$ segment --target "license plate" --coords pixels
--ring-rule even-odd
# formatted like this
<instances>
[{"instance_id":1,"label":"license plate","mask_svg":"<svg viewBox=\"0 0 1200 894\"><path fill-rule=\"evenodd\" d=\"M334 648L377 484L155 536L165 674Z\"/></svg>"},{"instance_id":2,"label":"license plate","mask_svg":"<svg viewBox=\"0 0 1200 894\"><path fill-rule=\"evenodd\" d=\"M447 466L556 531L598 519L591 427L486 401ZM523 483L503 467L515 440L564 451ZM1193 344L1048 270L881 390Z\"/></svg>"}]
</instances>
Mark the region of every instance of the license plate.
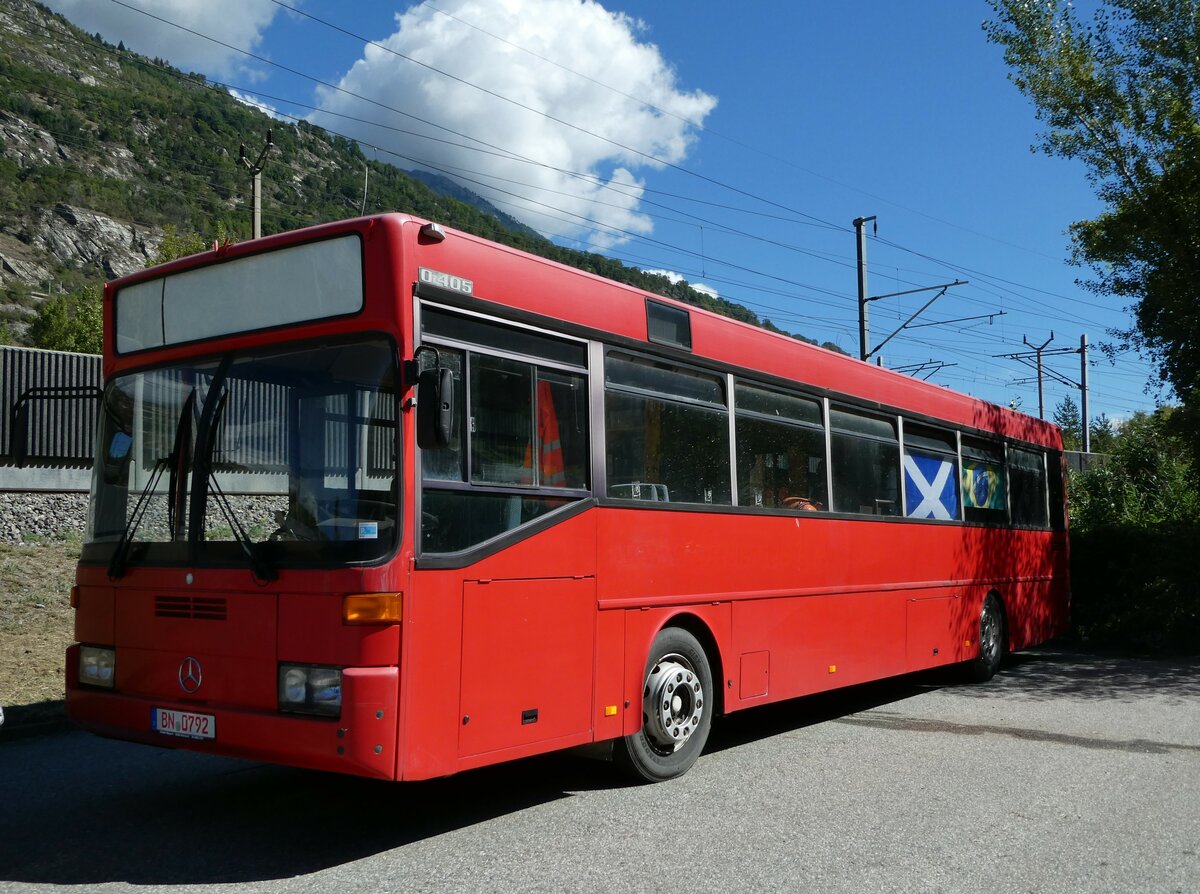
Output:
<instances>
[{"instance_id":1,"label":"license plate","mask_svg":"<svg viewBox=\"0 0 1200 894\"><path fill-rule=\"evenodd\" d=\"M215 716L155 707L152 711L152 728L162 734L193 739L211 740L216 738Z\"/></svg>"}]
</instances>

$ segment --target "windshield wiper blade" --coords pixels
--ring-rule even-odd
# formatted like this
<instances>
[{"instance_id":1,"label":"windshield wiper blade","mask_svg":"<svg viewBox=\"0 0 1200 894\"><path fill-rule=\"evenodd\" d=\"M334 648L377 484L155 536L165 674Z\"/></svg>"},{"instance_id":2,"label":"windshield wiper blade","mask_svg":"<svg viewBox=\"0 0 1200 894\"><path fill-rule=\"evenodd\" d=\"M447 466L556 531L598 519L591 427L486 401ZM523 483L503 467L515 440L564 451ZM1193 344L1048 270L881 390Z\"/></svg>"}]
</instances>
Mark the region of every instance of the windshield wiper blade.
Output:
<instances>
[{"instance_id":1,"label":"windshield wiper blade","mask_svg":"<svg viewBox=\"0 0 1200 894\"><path fill-rule=\"evenodd\" d=\"M133 537L143 520L151 495L155 490L165 467L171 465L171 476L168 497L168 526L171 537L175 539L178 521L176 512L177 501L184 497L177 492L185 470L184 455L190 462L192 419L197 390L193 387L181 410L177 424L172 454L157 459L146 485L141 492L111 557L108 569L108 577L115 580L124 576Z\"/></svg>"},{"instance_id":2,"label":"windshield wiper blade","mask_svg":"<svg viewBox=\"0 0 1200 894\"><path fill-rule=\"evenodd\" d=\"M139 526L149 501L149 496L155 489L164 469L172 459L168 456L157 459L145 488L141 492L114 550L108 566L108 577L114 580L123 577L126 569L126 562L134 534Z\"/></svg>"},{"instance_id":3,"label":"windshield wiper blade","mask_svg":"<svg viewBox=\"0 0 1200 894\"><path fill-rule=\"evenodd\" d=\"M210 492L230 526L235 540L248 560L254 577L266 584L279 578L278 572L272 563L262 556L238 519L228 499L219 485L215 476L209 471Z\"/></svg>"},{"instance_id":4,"label":"windshield wiper blade","mask_svg":"<svg viewBox=\"0 0 1200 894\"><path fill-rule=\"evenodd\" d=\"M200 435L204 440L203 444L197 443L197 459L193 484L193 498L198 499L201 494L206 500L211 495L230 526L235 540L248 560L252 572L256 579L264 583L278 579L278 573L274 566L262 556L238 519L229 501L217 481L212 468L212 453L215 448L217 431L229 396L229 388L222 386L221 392L211 410L206 406L207 419L203 420ZM194 526L192 534L196 537L203 536L203 526ZM194 504L193 513L198 508Z\"/></svg>"},{"instance_id":5,"label":"windshield wiper blade","mask_svg":"<svg viewBox=\"0 0 1200 894\"><path fill-rule=\"evenodd\" d=\"M187 495L187 485L186 474L192 462L192 435L194 408L196 397L196 390L194 386L186 399L177 424L173 449L169 459L171 463L171 475L168 493L168 523L169 533L173 541L181 539Z\"/></svg>"}]
</instances>

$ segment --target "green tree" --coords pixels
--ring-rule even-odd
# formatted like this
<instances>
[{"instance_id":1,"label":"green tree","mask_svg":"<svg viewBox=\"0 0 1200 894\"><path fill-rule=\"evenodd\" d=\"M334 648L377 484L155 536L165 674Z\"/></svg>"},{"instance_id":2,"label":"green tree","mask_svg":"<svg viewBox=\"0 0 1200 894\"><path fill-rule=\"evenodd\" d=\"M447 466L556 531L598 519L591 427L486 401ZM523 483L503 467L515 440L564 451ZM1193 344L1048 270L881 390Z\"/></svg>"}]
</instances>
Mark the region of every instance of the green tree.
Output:
<instances>
[{"instance_id":1,"label":"green tree","mask_svg":"<svg viewBox=\"0 0 1200 894\"><path fill-rule=\"evenodd\" d=\"M212 248L212 243L199 233L191 231L180 233L174 225L168 224L163 227L164 234L155 255L146 266L153 266L206 251ZM218 220L215 229L217 242L225 242L229 237L224 224Z\"/></svg>"},{"instance_id":2,"label":"green tree","mask_svg":"<svg viewBox=\"0 0 1200 894\"><path fill-rule=\"evenodd\" d=\"M1125 423L1111 445L1111 460L1076 477L1071 490L1071 514L1073 526L1080 532L1115 526L1131 526L1144 529L1165 523L1192 523L1200 514L1200 492L1194 479L1195 465L1178 432L1176 414L1172 408L1163 408L1152 414L1138 413Z\"/></svg>"},{"instance_id":3,"label":"green tree","mask_svg":"<svg viewBox=\"0 0 1200 894\"><path fill-rule=\"evenodd\" d=\"M1182 402L1192 434L1189 447L1196 451L1200 429L1200 307L1195 300L1195 286L1200 277L1200 68L1200 10L1194 0L1100 0L1093 20L1084 22L1070 0L989 0L997 17L983 25L989 38L1002 47L1012 81L1034 104L1046 128L1036 148L1048 154L1081 161L1106 209L1098 218L1072 223L1073 260L1092 269L1095 278L1084 284L1098 294L1112 296L1133 307L1135 326L1114 334L1149 357Z\"/></svg>"},{"instance_id":4,"label":"green tree","mask_svg":"<svg viewBox=\"0 0 1200 894\"><path fill-rule=\"evenodd\" d=\"M1081 415L1079 407L1069 395L1059 402L1053 413L1053 422L1062 429L1064 448L1071 451L1077 451L1082 449L1081 425Z\"/></svg>"},{"instance_id":5,"label":"green tree","mask_svg":"<svg viewBox=\"0 0 1200 894\"><path fill-rule=\"evenodd\" d=\"M1123 425L1113 444L1109 461L1072 476L1069 487L1071 520L1072 619L1078 633L1093 644L1200 653L1200 590L1195 585L1195 557L1200 550L1200 489L1196 477L1197 465L1185 447L1185 436L1178 431L1178 413L1167 407L1152 414L1138 414Z\"/></svg>"},{"instance_id":6,"label":"green tree","mask_svg":"<svg viewBox=\"0 0 1200 894\"><path fill-rule=\"evenodd\" d=\"M1091 452L1107 454L1112 453L1117 442L1118 434L1117 428L1104 412L1091 421L1089 428L1090 448Z\"/></svg>"},{"instance_id":7,"label":"green tree","mask_svg":"<svg viewBox=\"0 0 1200 894\"><path fill-rule=\"evenodd\" d=\"M10 325L7 321L0 321L0 346L7 346L15 344L16 340Z\"/></svg>"},{"instance_id":8,"label":"green tree","mask_svg":"<svg viewBox=\"0 0 1200 894\"><path fill-rule=\"evenodd\" d=\"M100 288L92 287L76 292L57 295L46 300L38 308L36 317L30 324L28 336L33 346L46 349L96 354L102 353L102 318Z\"/></svg>"}]
</instances>

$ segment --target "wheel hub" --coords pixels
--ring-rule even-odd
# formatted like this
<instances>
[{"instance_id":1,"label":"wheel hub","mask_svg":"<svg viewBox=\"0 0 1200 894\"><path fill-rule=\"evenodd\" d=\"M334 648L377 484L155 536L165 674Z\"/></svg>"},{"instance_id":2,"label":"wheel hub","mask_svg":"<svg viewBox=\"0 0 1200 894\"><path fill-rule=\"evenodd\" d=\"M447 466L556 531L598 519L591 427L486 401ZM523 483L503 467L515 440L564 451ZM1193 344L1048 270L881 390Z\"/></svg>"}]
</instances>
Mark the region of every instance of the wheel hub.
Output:
<instances>
[{"instance_id":1,"label":"wheel hub","mask_svg":"<svg viewBox=\"0 0 1200 894\"><path fill-rule=\"evenodd\" d=\"M993 660L1000 650L1000 623L994 608L990 605L984 610L981 626L981 652L988 661Z\"/></svg>"},{"instance_id":2,"label":"wheel hub","mask_svg":"<svg viewBox=\"0 0 1200 894\"><path fill-rule=\"evenodd\" d=\"M704 710L702 685L699 678L685 657L674 654L665 656L650 669L644 692L644 716L646 732L649 738L657 747L672 751L682 746L697 729Z\"/></svg>"}]
</instances>

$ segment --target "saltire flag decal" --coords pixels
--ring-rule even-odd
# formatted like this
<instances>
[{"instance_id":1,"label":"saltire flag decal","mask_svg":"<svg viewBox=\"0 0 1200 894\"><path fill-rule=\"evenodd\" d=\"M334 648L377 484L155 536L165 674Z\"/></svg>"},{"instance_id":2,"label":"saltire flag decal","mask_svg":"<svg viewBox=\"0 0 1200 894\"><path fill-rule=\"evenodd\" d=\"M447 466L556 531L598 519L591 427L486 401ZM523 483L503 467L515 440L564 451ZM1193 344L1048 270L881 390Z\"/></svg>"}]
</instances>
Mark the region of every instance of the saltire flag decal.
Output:
<instances>
[{"instance_id":1,"label":"saltire flag decal","mask_svg":"<svg viewBox=\"0 0 1200 894\"><path fill-rule=\"evenodd\" d=\"M954 461L940 456L906 452L903 461L905 476L905 515L912 518L950 520L957 519L959 515L958 483L954 474Z\"/></svg>"},{"instance_id":2,"label":"saltire flag decal","mask_svg":"<svg viewBox=\"0 0 1200 894\"><path fill-rule=\"evenodd\" d=\"M964 460L962 471L964 502L967 507L984 509L1003 510L1005 506L1004 488L999 467L995 464L976 461Z\"/></svg>"}]
</instances>

